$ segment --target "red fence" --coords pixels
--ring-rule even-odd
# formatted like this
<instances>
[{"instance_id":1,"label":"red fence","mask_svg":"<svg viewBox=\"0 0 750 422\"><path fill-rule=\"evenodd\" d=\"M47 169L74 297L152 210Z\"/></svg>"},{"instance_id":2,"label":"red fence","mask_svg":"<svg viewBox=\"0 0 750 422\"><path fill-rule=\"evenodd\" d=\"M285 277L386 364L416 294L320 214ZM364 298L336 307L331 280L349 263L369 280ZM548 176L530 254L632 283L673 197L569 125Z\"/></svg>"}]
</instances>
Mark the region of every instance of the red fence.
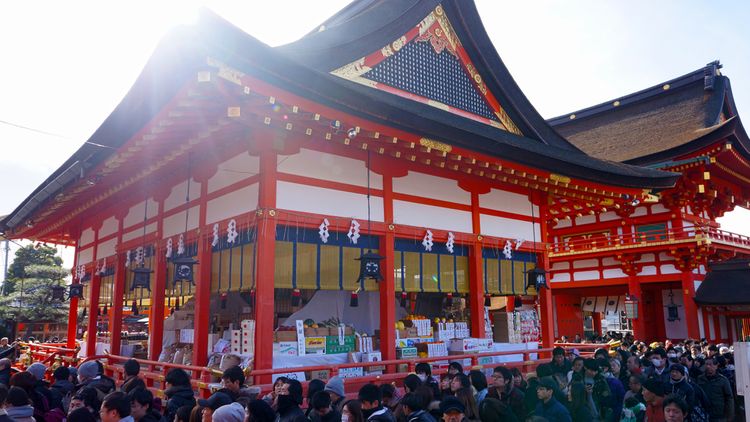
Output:
<instances>
[{"instance_id":1,"label":"red fence","mask_svg":"<svg viewBox=\"0 0 750 422\"><path fill-rule=\"evenodd\" d=\"M78 361L77 357L79 349L71 349L66 347L65 343L26 343L20 342L21 347L26 349L26 354L31 358L29 363L40 362L49 367L57 361L64 366L75 366ZM21 369L25 369L26 362L19 362Z\"/></svg>"},{"instance_id":2,"label":"red fence","mask_svg":"<svg viewBox=\"0 0 750 422\"><path fill-rule=\"evenodd\" d=\"M482 358L490 357L522 355L522 361L485 365L489 367L503 365L510 368L517 367L524 374L535 371L538 365L548 360L540 361L538 355L551 355L552 347L543 349L506 351L401 360L323 365L301 367L252 370L247 374L248 382L253 381L264 393L270 391L272 386L270 380L273 375L295 372L328 371L328 376L335 376L344 368L383 368L383 375L366 375L354 378L348 378L345 384L348 393L356 392L360 386L370 382L378 384L399 381L408 373L413 372L417 363L439 363L453 361L471 360L471 369L481 369L485 366L478 364ZM141 366L141 376L156 396L163 397L164 377L171 368L182 369L192 374L192 386L202 398L211 395L211 381L220 377L221 372L209 368L137 359ZM89 357L85 360L99 359L106 362L106 372L117 381L124 379L123 363L131 358L111 355ZM559 346L569 349L576 348L584 355L592 354L595 349L610 347L606 344L564 344ZM440 375L448 370L444 367L439 367L433 370L433 375Z\"/></svg>"}]
</instances>

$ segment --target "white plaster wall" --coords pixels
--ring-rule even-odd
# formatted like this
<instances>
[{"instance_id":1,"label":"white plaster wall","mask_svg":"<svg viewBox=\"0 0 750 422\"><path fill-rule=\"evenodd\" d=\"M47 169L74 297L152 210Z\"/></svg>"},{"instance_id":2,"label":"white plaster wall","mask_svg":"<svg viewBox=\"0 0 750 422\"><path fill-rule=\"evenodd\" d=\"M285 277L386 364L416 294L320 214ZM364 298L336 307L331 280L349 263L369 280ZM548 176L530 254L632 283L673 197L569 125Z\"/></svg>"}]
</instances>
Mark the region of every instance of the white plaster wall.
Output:
<instances>
[{"instance_id":1,"label":"white plaster wall","mask_svg":"<svg viewBox=\"0 0 750 422\"><path fill-rule=\"evenodd\" d=\"M596 216L594 215L584 215L575 219L576 223L576 225L584 225L596 223Z\"/></svg>"},{"instance_id":2,"label":"white plaster wall","mask_svg":"<svg viewBox=\"0 0 750 422\"><path fill-rule=\"evenodd\" d=\"M253 176L259 174L259 158L256 156L252 156L245 152L237 155L219 164L216 174L208 180L207 191L210 193Z\"/></svg>"},{"instance_id":3,"label":"white plaster wall","mask_svg":"<svg viewBox=\"0 0 750 422\"><path fill-rule=\"evenodd\" d=\"M603 271L603 276L605 279L626 277L627 275L620 269L607 269Z\"/></svg>"},{"instance_id":4,"label":"white plaster wall","mask_svg":"<svg viewBox=\"0 0 750 422\"><path fill-rule=\"evenodd\" d=\"M645 266L641 269L643 270L636 275L642 276L651 275L656 275L657 271L656 266Z\"/></svg>"},{"instance_id":5,"label":"white plaster wall","mask_svg":"<svg viewBox=\"0 0 750 422\"><path fill-rule=\"evenodd\" d=\"M706 338L706 333L703 321L703 312L701 308L699 307L697 311L698 313L698 317L699 333L701 338Z\"/></svg>"},{"instance_id":6,"label":"white plaster wall","mask_svg":"<svg viewBox=\"0 0 750 422\"><path fill-rule=\"evenodd\" d=\"M278 156L277 172L286 173L318 179L338 182L365 187L367 186L367 174L365 162L350 158L302 148L299 153L289 156ZM371 188L382 189L382 177L376 173L370 172L370 178Z\"/></svg>"},{"instance_id":7,"label":"white plaster wall","mask_svg":"<svg viewBox=\"0 0 750 422\"><path fill-rule=\"evenodd\" d=\"M79 247L85 246L93 242L94 240L94 230L90 228L84 229L81 233L79 240Z\"/></svg>"},{"instance_id":8,"label":"white plaster wall","mask_svg":"<svg viewBox=\"0 0 750 422\"><path fill-rule=\"evenodd\" d=\"M666 252L660 252L659 255L659 260L662 261L673 261L674 259L674 257L670 255Z\"/></svg>"},{"instance_id":9,"label":"white plaster wall","mask_svg":"<svg viewBox=\"0 0 750 422\"><path fill-rule=\"evenodd\" d=\"M710 313L708 315L709 339L712 340L717 338L714 327L715 327L714 322L715 315Z\"/></svg>"},{"instance_id":10,"label":"white plaster wall","mask_svg":"<svg viewBox=\"0 0 750 422\"><path fill-rule=\"evenodd\" d=\"M117 240L118 239L114 238L107 241L101 242L98 245L97 250L97 254L96 258L97 260L114 255L116 251Z\"/></svg>"},{"instance_id":11,"label":"white plaster wall","mask_svg":"<svg viewBox=\"0 0 750 422\"><path fill-rule=\"evenodd\" d=\"M172 187L172 189L169 195L165 200L164 205L164 210L168 211L184 204L187 191L187 178L186 180ZM197 200L200 196L201 188L201 184L191 179L190 188L190 201Z\"/></svg>"},{"instance_id":12,"label":"white plaster wall","mask_svg":"<svg viewBox=\"0 0 750 422\"><path fill-rule=\"evenodd\" d=\"M555 224L554 228L558 229L561 228L565 228L570 227L572 226L572 222L571 220L563 219L564 220L560 220Z\"/></svg>"},{"instance_id":13,"label":"white plaster wall","mask_svg":"<svg viewBox=\"0 0 750 422\"><path fill-rule=\"evenodd\" d=\"M458 187L458 183L456 180L439 177L411 171L407 175L407 176L393 179L393 188L394 192L447 201L467 205L471 205L471 194Z\"/></svg>"},{"instance_id":14,"label":"white plaster wall","mask_svg":"<svg viewBox=\"0 0 750 422\"><path fill-rule=\"evenodd\" d=\"M162 238L166 238L177 235L185 231L185 211L182 211L163 219L163 229ZM199 219L199 206L197 205L189 209L188 222L188 230L197 228Z\"/></svg>"},{"instance_id":15,"label":"white plaster wall","mask_svg":"<svg viewBox=\"0 0 750 422\"><path fill-rule=\"evenodd\" d=\"M292 211L299 211L320 214L327 216L335 216L358 219L366 222L367 216L367 200L366 195L323 188L285 182L277 182L277 208ZM371 196L371 217L373 221L383 221L383 201L381 197Z\"/></svg>"},{"instance_id":16,"label":"white plaster wall","mask_svg":"<svg viewBox=\"0 0 750 422\"><path fill-rule=\"evenodd\" d=\"M602 265L605 266L620 265L620 261L614 258L610 257L606 257L602 258Z\"/></svg>"},{"instance_id":17,"label":"white plaster wall","mask_svg":"<svg viewBox=\"0 0 750 422\"><path fill-rule=\"evenodd\" d=\"M694 291L697 291L702 282L702 281L697 280L693 280L694 287Z\"/></svg>"},{"instance_id":18,"label":"white plaster wall","mask_svg":"<svg viewBox=\"0 0 750 422\"><path fill-rule=\"evenodd\" d=\"M638 206L634 211L631 216L634 217L643 216L648 214L648 208L644 206Z\"/></svg>"},{"instance_id":19,"label":"white plaster wall","mask_svg":"<svg viewBox=\"0 0 750 422\"><path fill-rule=\"evenodd\" d=\"M253 184L207 202L206 219L206 223L213 223L228 218L238 216L245 213L253 211L257 208L258 198L258 184Z\"/></svg>"},{"instance_id":20,"label":"white plaster wall","mask_svg":"<svg viewBox=\"0 0 750 422\"><path fill-rule=\"evenodd\" d=\"M102 226L99 231L98 238L101 239L112 234L117 232L118 226L118 220L113 216L103 221Z\"/></svg>"},{"instance_id":21,"label":"white plaster wall","mask_svg":"<svg viewBox=\"0 0 750 422\"><path fill-rule=\"evenodd\" d=\"M555 270L568 270L570 267L570 263L567 261L563 262L556 262L552 264L550 269L554 271Z\"/></svg>"},{"instance_id":22,"label":"white plaster wall","mask_svg":"<svg viewBox=\"0 0 750 422\"><path fill-rule=\"evenodd\" d=\"M686 315L683 300L683 296L679 289L673 290L673 300L676 305L678 305L678 314L679 320L673 321L671 322L667 320L667 310L666 305L670 303L669 293L670 289L662 290L662 300L664 305L663 310L663 315L665 326L666 337L672 339L682 339L687 337Z\"/></svg>"},{"instance_id":23,"label":"white plaster wall","mask_svg":"<svg viewBox=\"0 0 750 422\"><path fill-rule=\"evenodd\" d=\"M577 260L573 262L573 267L576 268L587 268L598 267L599 263L597 259L588 259L586 260Z\"/></svg>"},{"instance_id":24,"label":"white plaster wall","mask_svg":"<svg viewBox=\"0 0 750 422\"><path fill-rule=\"evenodd\" d=\"M553 273L551 280L551 282L566 282L570 281L570 274L568 273Z\"/></svg>"},{"instance_id":25,"label":"white plaster wall","mask_svg":"<svg viewBox=\"0 0 750 422\"><path fill-rule=\"evenodd\" d=\"M496 189L492 189L488 194L479 195L479 201L480 207L508 212L517 214L531 216L531 203L526 195ZM538 206L534 205L534 214L538 219L539 215Z\"/></svg>"},{"instance_id":26,"label":"white plaster wall","mask_svg":"<svg viewBox=\"0 0 750 422\"><path fill-rule=\"evenodd\" d=\"M639 260L635 262L637 262L641 263L646 262L654 262L655 260L655 255L653 254L643 254Z\"/></svg>"},{"instance_id":27,"label":"white plaster wall","mask_svg":"<svg viewBox=\"0 0 750 422\"><path fill-rule=\"evenodd\" d=\"M666 265L661 265L660 270L662 274L677 274L682 273L672 264L664 264Z\"/></svg>"},{"instance_id":28,"label":"white plaster wall","mask_svg":"<svg viewBox=\"0 0 750 422\"><path fill-rule=\"evenodd\" d=\"M600 214L599 217L600 221L603 222L615 220L619 220L620 218L616 213L612 211L608 211L608 212Z\"/></svg>"},{"instance_id":29,"label":"white plaster wall","mask_svg":"<svg viewBox=\"0 0 750 422\"><path fill-rule=\"evenodd\" d=\"M532 230L532 222L526 222L500 217L480 214L481 233L498 237L503 237L517 239L521 239L531 241L535 235L536 241L540 241L540 228L538 223L534 223L534 230Z\"/></svg>"},{"instance_id":30,"label":"white plaster wall","mask_svg":"<svg viewBox=\"0 0 750 422\"><path fill-rule=\"evenodd\" d=\"M82 249L79 251L77 264L81 265L89 263L93 261L93 247L89 247L89 248Z\"/></svg>"},{"instance_id":31,"label":"white plaster wall","mask_svg":"<svg viewBox=\"0 0 750 422\"><path fill-rule=\"evenodd\" d=\"M727 321L725 315L719 315L719 316L720 338L724 339L728 338Z\"/></svg>"},{"instance_id":32,"label":"white plaster wall","mask_svg":"<svg viewBox=\"0 0 750 422\"><path fill-rule=\"evenodd\" d=\"M122 243L135 239L137 239L143 236L143 228L139 228L123 233L122 238ZM146 234L152 233L152 232L156 231L157 223L155 222L146 226Z\"/></svg>"},{"instance_id":33,"label":"white plaster wall","mask_svg":"<svg viewBox=\"0 0 750 422\"><path fill-rule=\"evenodd\" d=\"M427 205L395 200L393 204L394 210L394 221L396 224L409 225L419 227L439 229L468 233L472 233L471 213L457 210L449 209ZM483 233L488 233L483 230Z\"/></svg>"},{"instance_id":34,"label":"white plaster wall","mask_svg":"<svg viewBox=\"0 0 750 422\"><path fill-rule=\"evenodd\" d=\"M662 204L658 203L651 206L651 213L654 214L669 212L670 210L665 207Z\"/></svg>"},{"instance_id":35,"label":"white plaster wall","mask_svg":"<svg viewBox=\"0 0 750 422\"><path fill-rule=\"evenodd\" d=\"M152 198L148 198L148 209L146 210L143 209L147 201L143 201L137 204L130 208L128 213L125 217L123 223L123 228L127 228L139 223L143 222L144 218L144 212L145 211L148 218L152 218L158 214L158 205Z\"/></svg>"},{"instance_id":36,"label":"white plaster wall","mask_svg":"<svg viewBox=\"0 0 750 422\"><path fill-rule=\"evenodd\" d=\"M591 280L599 279L600 275L599 271L581 271L579 272L575 272L574 275L574 280L576 281Z\"/></svg>"}]
</instances>

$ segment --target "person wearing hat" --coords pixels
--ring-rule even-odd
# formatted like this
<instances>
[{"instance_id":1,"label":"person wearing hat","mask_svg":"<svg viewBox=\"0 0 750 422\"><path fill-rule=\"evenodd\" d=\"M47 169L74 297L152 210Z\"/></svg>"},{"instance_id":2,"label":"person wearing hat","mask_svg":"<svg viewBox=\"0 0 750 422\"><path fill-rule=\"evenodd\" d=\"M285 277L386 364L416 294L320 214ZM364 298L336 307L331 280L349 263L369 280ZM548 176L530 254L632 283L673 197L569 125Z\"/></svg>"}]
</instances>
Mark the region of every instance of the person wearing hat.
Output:
<instances>
[{"instance_id":1,"label":"person wearing hat","mask_svg":"<svg viewBox=\"0 0 750 422\"><path fill-rule=\"evenodd\" d=\"M327 392L330 394L332 402L332 408L338 411L338 412L342 412L345 399L345 395L344 382L342 378L338 376L334 376L329 379L325 386L323 391Z\"/></svg>"},{"instance_id":2,"label":"person wearing hat","mask_svg":"<svg viewBox=\"0 0 750 422\"><path fill-rule=\"evenodd\" d=\"M440 406L440 410L443 414L443 421L448 422L462 422L465 418L465 408L459 399L453 396L447 396L441 401Z\"/></svg>"},{"instance_id":3,"label":"person wearing hat","mask_svg":"<svg viewBox=\"0 0 750 422\"><path fill-rule=\"evenodd\" d=\"M665 397L664 387L662 382L654 378L650 378L644 383L642 392L646 405L645 419L649 422L665 422L663 407L664 395Z\"/></svg>"},{"instance_id":4,"label":"person wearing hat","mask_svg":"<svg viewBox=\"0 0 750 422\"><path fill-rule=\"evenodd\" d=\"M204 421L210 421L212 417L213 412L222 406L230 404L233 402L232 398L226 393L221 391L217 391L211 395L208 399L197 399L197 405L203 408L202 419Z\"/></svg>"},{"instance_id":5,"label":"person wearing hat","mask_svg":"<svg viewBox=\"0 0 750 422\"><path fill-rule=\"evenodd\" d=\"M537 387L536 392L538 400L534 414L537 416L545 418L550 422L571 422L571 417L569 412L565 406L563 405L554 397L555 385L554 381L549 379L541 379Z\"/></svg>"},{"instance_id":6,"label":"person wearing hat","mask_svg":"<svg viewBox=\"0 0 750 422\"><path fill-rule=\"evenodd\" d=\"M230 404L224 405L215 410L212 415L212 422L243 422L245 419L245 411L241 404L235 402Z\"/></svg>"},{"instance_id":7,"label":"person wearing hat","mask_svg":"<svg viewBox=\"0 0 750 422\"><path fill-rule=\"evenodd\" d=\"M665 392L667 395L671 394L681 398L686 401L691 408L696 405L696 395L693 386L687 382L687 370L682 364L674 364L670 366L670 377L669 384L665 385Z\"/></svg>"},{"instance_id":8,"label":"person wearing hat","mask_svg":"<svg viewBox=\"0 0 750 422\"><path fill-rule=\"evenodd\" d=\"M610 407L612 399L612 393L609 384L600 371L600 360L589 358L584 360L584 375L583 380L587 393L590 393L596 407L597 413L601 416L603 420L612 414L612 408Z\"/></svg>"}]
</instances>

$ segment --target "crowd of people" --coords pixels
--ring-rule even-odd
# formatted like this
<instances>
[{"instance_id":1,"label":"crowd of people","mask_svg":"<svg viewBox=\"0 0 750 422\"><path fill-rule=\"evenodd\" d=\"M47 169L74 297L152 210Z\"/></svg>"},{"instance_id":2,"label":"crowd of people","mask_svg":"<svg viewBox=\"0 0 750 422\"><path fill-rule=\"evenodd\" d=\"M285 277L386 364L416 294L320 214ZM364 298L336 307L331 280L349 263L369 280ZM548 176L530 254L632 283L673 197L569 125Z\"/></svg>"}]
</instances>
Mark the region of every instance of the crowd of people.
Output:
<instances>
[{"instance_id":1,"label":"crowd of people","mask_svg":"<svg viewBox=\"0 0 750 422\"><path fill-rule=\"evenodd\" d=\"M60 366L53 370L35 362L24 371L11 374L11 360L0 358L0 422L308 422L431 422L439 420L450 422L476 421L675 422L714 422L733 421L738 405L735 395L733 357L729 347L688 340L678 344L644 343L625 338L606 349L597 349L592 357L582 358L575 348L555 347L551 361L538 365L533 376L526 377L516 368L497 366L488 374L475 368L466 372L459 362L451 362L443 375L434 378L432 364L420 363L398 383L366 384L347 398L344 378L332 377L327 382L311 380L305 392L300 381L283 377L276 378L270 393L263 395L257 386L245 386L245 372L237 366L224 370L220 388L206 399L197 399L188 372L172 368L163 379L164 400L155 396L140 376L140 366L136 360L128 360L123 367L125 378L120 384L107 377L100 361L87 361L76 368Z\"/></svg>"}]
</instances>

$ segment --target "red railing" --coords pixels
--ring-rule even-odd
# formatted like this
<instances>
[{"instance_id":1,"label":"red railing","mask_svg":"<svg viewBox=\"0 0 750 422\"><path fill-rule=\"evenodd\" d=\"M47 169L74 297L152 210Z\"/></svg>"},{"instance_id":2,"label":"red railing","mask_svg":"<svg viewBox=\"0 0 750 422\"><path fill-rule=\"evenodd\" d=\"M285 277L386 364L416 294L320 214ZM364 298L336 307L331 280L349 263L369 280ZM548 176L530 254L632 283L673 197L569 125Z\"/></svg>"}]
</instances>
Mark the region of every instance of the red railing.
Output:
<instances>
[{"instance_id":1,"label":"red railing","mask_svg":"<svg viewBox=\"0 0 750 422\"><path fill-rule=\"evenodd\" d=\"M471 369L481 369L485 366L479 363L482 358L490 357L522 355L522 360L517 362L495 363L485 365L493 368L501 364L510 368L517 367L524 373L532 372L541 362L537 356L551 354L553 348L529 349L411 359L371 362L336 364L254 370L248 374L248 380L266 381L262 383L253 383L265 393L271 390L272 385L269 381L273 375L304 372L309 373L313 371L328 371L328 377L337 375L344 368L363 368L363 373L372 368L382 368L383 374L367 375L347 379L345 384L349 392L357 391L360 386L372 382L378 384L399 381L409 372L413 372L416 364L423 362L432 363L445 362L444 368L439 367L433 370L433 374L439 375L447 371L447 362L470 360ZM163 383L165 374L172 368L178 368L192 373L192 385L200 397L207 397L212 393L210 384L214 378L218 378L222 373L209 368L136 359L141 365L141 375L149 388L159 397L163 397ZM99 359L106 362L106 372L117 381L123 379L124 371L121 363L131 358L112 355L91 356L85 360ZM599 348L609 348L608 344L555 344L566 349L576 348L585 355L593 354L593 351ZM536 355L538 359L532 360L532 355Z\"/></svg>"},{"instance_id":2,"label":"red railing","mask_svg":"<svg viewBox=\"0 0 750 422\"><path fill-rule=\"evenodd\" d=\"M707 242L713 242L750 250L750 237L711 227L689 227L683 228L646 231L613 235L608 233L593 234L585 238L580 237L572 239L561 240L550 244L550 257L614 250L662 245L665 242L676 243Z\"/></svg>"},{"instance_id":3,"label":"red railing","mask_svg":"<svg viewBox=\"0 0 750 422\"><path fill-rule=\"evenodd\" d=\"M26 353L30 356L32 363L36 362L40 362L49 367L58 360L63 366L75 366L78 360L77 356L79 350L67 348L65 343L29 343L21 342L20 345L26 349ZM23 369L25 362L19 362Z\"/></svg>"}]
</instances>

